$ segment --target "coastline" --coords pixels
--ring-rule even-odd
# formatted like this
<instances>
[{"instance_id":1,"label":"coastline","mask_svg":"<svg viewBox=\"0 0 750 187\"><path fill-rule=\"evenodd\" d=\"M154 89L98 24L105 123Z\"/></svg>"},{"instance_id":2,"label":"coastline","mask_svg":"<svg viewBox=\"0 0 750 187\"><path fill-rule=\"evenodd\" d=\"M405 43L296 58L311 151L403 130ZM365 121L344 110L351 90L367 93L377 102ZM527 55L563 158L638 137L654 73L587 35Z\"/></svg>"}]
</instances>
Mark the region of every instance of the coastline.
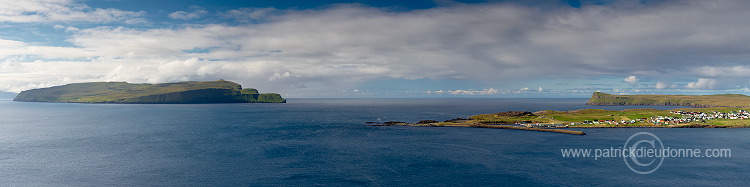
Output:
<instances>
[{"instance_id":1,"label":"coastline","mask_svg":"<svg viewBox=\"0 0 750 187\"><path fill-rule=\"evenodd\" d=\"M590 128L750 128L750 126L720 126L716 125L694 124L675 126L653 126L647 125L635 126L636 125L627 126L563 126L555 128L542 128L524 127L498 124L498 125L467 123L416 123L394 122L387 122L382 124L372 124L368 126L402 126L425 127L460 127L483 128L508 129L532 131L547 132L559 133L577 135L586 135L584 131L567 130L564 128L579 128L583 129Z\"/></svg>"},{"instance_id":2,"label":"coastline","mask_svg":"<svg viewBox=\"0 0 750 187\"><path fill-rule=\"evenodd\" d=\"M671 126L577 126L561 127L564 128L750 128L750 126L726 126L710 125L690 124L689 125Z\"/></svg>"},{"instance_id":3,"label":"coastline","mask_svg":"<svg viewBox=\"0 0 750 187\"><path fill-rule=\"evenodd\" d=\"M476 124L454 123L452 124L438 123L418 124L420 123L415 124L409 123L391 123L385 122L387 123L381 124L369 125L372 126L404 126L427 127L461 127L484 128L507 129L522 130L531 131L550 132L567 134L580 135L586 135L586 133L582 131L567 130L563 129L549 128L537 128L523 127L507 125L498 125Z\"/></svg>"},{"instance_id":4,"label":"coastline","mask_svg":"<svg viewBox=\"0 0 750 187\"><path fill-rule=\"evenodd\" d=\"M457 118L440 122L433 120L424 120L414 123L392 121L373 126L388 126L393 125L410 126L494 128L552 132L570 134L585 135L583 131L565 130L571 128L577 128L581 129L588 128L750 128L750 96L735 94L723 94L698 96L682 95L615 95L595 92L585 105L607 105L678 106L686 106L695 108L681 108L666 110L647 108L615 110L595 109L581 109L566 111L544 110L535 112L523 111L511 111L473 115L466 118Z\"/></svg>"}]
</instances>

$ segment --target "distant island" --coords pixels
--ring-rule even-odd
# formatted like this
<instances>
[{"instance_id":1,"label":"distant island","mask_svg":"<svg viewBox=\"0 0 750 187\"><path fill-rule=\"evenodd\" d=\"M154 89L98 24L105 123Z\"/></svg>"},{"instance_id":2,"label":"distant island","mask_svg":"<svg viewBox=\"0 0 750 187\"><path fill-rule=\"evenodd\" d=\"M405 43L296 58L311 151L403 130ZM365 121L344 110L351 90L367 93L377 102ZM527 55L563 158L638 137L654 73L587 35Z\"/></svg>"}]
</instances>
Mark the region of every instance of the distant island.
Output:
<instances>
[{"instance_id":1,"label":"distant island","mask_svg":"<svg viewBox=\"0 0 750 187\"><path fill-rule=\"evenodd\" d=\"M19 93L12 101L28 102L84 103L140 104L189 104L212 103L284 103L287 101L278 94L274 93L259 93L257 89L249 88L243 89L239 84L229 81L220 80L216 81L194 81L154 84L135 84L124 82L102 82L76 83L46 88L27 90Z\"/></svg>"},{"instance_id":2,"label":"distant island","mask_svg":"<svg viewBox=\"0 0 750 187\"><path fill-rule=\"evenodd\" d=\"M699 107L703 108L708 107L750 107L750 96L738 94L697 95L615 95L598 92L595 92L587 103L587 105L655 105L678 106L684 106Z\"/></svg>"},{"instance_id":3,"label":"distant island","mask_svg":"<svg viewBox=\"0 0 750 187\"><path fill-rule=\"evenodd\" d=\"M14 98L17 94L16 93L4 92L0 92L0 100L5 99L10 99Z\"/></svg>"}]
</instances>

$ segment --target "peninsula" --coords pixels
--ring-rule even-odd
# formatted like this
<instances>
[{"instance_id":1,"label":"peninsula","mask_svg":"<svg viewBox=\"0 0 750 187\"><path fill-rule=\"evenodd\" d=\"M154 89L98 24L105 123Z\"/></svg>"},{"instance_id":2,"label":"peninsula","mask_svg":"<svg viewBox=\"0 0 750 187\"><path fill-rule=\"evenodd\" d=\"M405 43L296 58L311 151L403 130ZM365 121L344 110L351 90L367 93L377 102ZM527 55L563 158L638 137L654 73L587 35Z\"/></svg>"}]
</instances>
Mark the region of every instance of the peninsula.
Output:
<instances>
[{"instance_id":1,"label":"peninsula","mask_svg":"<svg viewBox=\"0 0 750 187\"><path fill-rule=\"evenodd\" d=\"M383 123L367 122L374 126L393 126L391 125L430 127L465 127L510 129L551 132L580 135L585 135L583 131L564 130L574 128L700 128L750 128L750 108L711 107L713 108L689 108L669 110L643 109L610 110L596 109L585 109L569 111L557 111L547 110L534 112L522 111L513 111L475 115L468 118L458 118L440 122L433 120L423 120L416 123L411 123L392 121Z\"/></svg>"},{"instance_id":2,"label":"peninsula","mask_svg":"<svg viewBox=\"0 0 750 187\"><path fill-rule=\"evenodd\" d=\"M585 109L569 111L558 111L546 110L534 112L522 111L513 111L474 115L467 118L458 118L440 122L433 120L423 120L416 123L397 122L393 121L372 125L379 126L401 125L406 126L441 127L462 127L495 128L540 131L582 135L586 134L581 131L566 130L562 128L633 128L637 127L660 128L750 128L750 96L735 94L703 95L612 95L599 92L595 92L587 103L589 105L653 105L686 106L697 107L670 110L644 109L609 110L597 109Z\"/></svg>"},{"instance_id":3,"label":"peninsula","mask_svg":"<svg viewBox=\"0 0 750 187\"><path fill-rule=\"evenodd\" d=\"M257 89L248 88L243 89L239 84L229 81L220 80L216 81L193 81L157 84L135 84L124 82L101 82L79 83L70 84L46 88L27 90L19 93L12 101L27 102L46 102L69 103L102 103L125 104L187 104L210 103L284 103L287 101L278 94L274 93L259 93Z\"/></svg>"},{"instance_id":4,"label":"peninsula","mask_svg":"<svg viewBox=\"0 0 750 187\"><path fill-rule=\"evenodd\" d=\"M704 107L750 107L750 96L738 94L697 95L615 95L598 92L595 92L587 103L587 105L656 105L679 106Z\"/></svg>"}]
</instances>

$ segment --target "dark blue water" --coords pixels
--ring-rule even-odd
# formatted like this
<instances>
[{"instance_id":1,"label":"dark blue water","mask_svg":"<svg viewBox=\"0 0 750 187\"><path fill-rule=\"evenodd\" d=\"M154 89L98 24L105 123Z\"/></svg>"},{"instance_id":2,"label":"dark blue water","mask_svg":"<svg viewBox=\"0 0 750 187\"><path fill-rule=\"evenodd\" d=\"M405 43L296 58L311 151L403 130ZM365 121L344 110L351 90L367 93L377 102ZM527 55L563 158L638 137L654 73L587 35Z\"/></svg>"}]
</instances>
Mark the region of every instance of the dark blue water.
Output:
<instances>
[{"instance_id":1,"label":"dark blue water","mask_svg":"<svg viewBox=\"0 0 750 187\"><path fill-rule=\"evenodd\" d=\"M338 186L413 186L436 185L465 186L536 185L555 186L610 185L623 186L638 185L701 186L705 185L746 186L750 184L750 129L584 129L586 136L501 129L407 127L373 127L364 125L366 121L404 121L413 122L426 119L443 120L477 114L516 110L569 110L587 108L622 109L640 106L584 106L586 99L291 99L285 104L124 105L37 103L23 103L0 101L0 185L5 186L295 186L329 185ZM562 158L560 148L605 148L621 146L632 134L642 131L654 133L667 145L676 148L730 148L733 154L728 158L668 158L658 170L648 175L637 174L628 169L622 158Z\"/></svg>"}]
</instances>

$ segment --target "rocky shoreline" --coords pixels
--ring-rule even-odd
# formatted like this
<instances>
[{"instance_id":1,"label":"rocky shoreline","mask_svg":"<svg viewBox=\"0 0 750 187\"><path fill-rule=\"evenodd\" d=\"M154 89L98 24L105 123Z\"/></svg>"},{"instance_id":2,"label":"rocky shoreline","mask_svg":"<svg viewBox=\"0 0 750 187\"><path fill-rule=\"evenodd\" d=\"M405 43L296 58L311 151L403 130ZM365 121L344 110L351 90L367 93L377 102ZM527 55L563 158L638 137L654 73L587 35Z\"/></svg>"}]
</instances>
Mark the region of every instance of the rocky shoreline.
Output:
<instances>
[{"instance_id":1,"label":"rocky shoreline","mask_svg":"<svg viewBox=\"0 0 750 187\"><path fill-rule=\"evenodd\" d=\"M700 124L690 124L690 125L668 126L574 126L564 127L567 128L750 128L750 126L720 126L716 125Z\"/></svg>"},{"instance_id":2,"label":"rocky shoreline","mask_svg":"<svg viewBox=\"0 0 750 187\"><path fill-rule=\"evenodd\" d=\"M586 133L582 131L568 130L561 128L579 128L583 129L588 128L750 128L749 126L723 126L703 124L697 124L674 126L603 126L570 126L555 128L537 128L516 126L508 125L486 124L464 123L452 123L448 124L433 122L435 123L424 123L428 121L432 122L435 120L424 120L417 123L410 123L393 121L385 122L366 122L370 126L403 126L426 127L463 127L484 128L507 129L521 130L532 131L549 132L578 135L586 135ZM449 121L456 121L455 119Z\"/></svg>"},{"instance_id":3,"label":"rocky shoreline","mask_svg":"<svg viewBox=\"0 0 750 187\"><path fill-rule=\"evenodd\" d=\"M534 112L524 111L512 111L474 115L467 118L457 118L440 122L433 120L423 120L416 123L409 123L396 121L382 122L366 122L372 126L393 126L446 127L464 127L510 129L520 130L550 132L580 135L585 135L585 132L566 129L575 128L750 128L750 112L745 111L750 109L743 107L710 107L715 106L735 105L739 103L746 107L750 105L750 96L735 94L726 94L699 96L673 95L614 95L596 92L586 105L665 105L698 107L681 109L674 111L651 109L646 108L642 109L609 110L599 109L583 109L567 111L560 111L546 110Z\"/></svg>"}]
</instances>

